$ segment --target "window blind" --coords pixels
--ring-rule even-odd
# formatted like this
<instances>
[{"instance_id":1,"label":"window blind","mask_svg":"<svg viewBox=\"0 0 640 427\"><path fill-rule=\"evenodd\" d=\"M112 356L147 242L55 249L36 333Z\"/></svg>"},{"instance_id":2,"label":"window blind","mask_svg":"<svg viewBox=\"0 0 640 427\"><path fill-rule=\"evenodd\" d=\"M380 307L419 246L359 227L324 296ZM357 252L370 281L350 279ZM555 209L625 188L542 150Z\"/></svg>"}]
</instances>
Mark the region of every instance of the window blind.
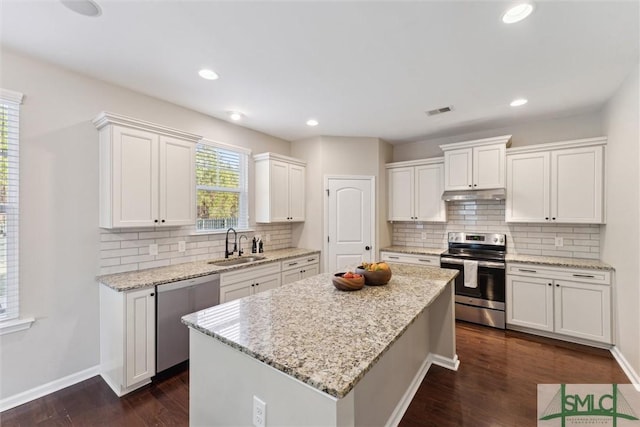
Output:
<instances>
[{"instance_id":1,"label":"window blind","mask_svg":"<svg viewBox=\"0 0 640 427\"><path fill-rule=\"evenodd\" d=\"M248 152L240 148L236 148L218 143L207 141L197 144L196 155L197 230L225 230L230 227L241 229L248 229L248 188L247 184L248 164Z\"/></svg>"},{"instance_id":2,"label":"window blind","mask_svg":"<svg viewBox=\"0 0 640 427\"><path fill-rule=\"evenodd\" d=\"M0 321L14 319L19 316L18 243L19 205L19 112L22 99L22 94L0 88Z\"/></svg>"}]
</instances>

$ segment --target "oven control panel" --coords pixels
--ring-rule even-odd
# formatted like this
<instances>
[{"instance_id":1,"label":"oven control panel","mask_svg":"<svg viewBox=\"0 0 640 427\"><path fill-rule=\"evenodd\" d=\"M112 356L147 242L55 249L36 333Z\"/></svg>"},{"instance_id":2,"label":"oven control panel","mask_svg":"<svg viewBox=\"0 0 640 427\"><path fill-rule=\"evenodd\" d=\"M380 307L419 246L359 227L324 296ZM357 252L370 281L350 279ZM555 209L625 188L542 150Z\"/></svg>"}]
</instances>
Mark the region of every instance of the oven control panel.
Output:
<instances>
[{"instance_id":1,"label":"oven control panel","mask_svg":"<svg viewBox=\"0 0 640 427\"><path fill-rule=\"evenodd\" d=\"M475 233L453 232L448 232L448 243L464 243L488 245L499 246L505 246L506 242L506 235L502 234L488 233Z\"/></svg>"}]
</instances>

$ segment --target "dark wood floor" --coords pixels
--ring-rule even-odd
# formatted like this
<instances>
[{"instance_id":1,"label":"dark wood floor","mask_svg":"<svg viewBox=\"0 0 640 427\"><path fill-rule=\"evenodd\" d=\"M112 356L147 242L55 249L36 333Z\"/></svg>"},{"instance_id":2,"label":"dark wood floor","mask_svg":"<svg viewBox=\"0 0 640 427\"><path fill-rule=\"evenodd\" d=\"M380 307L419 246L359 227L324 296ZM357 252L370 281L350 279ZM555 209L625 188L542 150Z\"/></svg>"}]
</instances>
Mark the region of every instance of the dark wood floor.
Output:
<instances>
[{"instance_id":1,"label":"dark wood floor","mask_svg":"<svg viewBox=\"0 0 640 427\"><path fill-rule=\"evenodd\" d=\"M415 396L400 425L404 427L449 426L536 426L537 383L628 383L628 380L608 351L586 347L509 331L502 331L460 322L457 326L457 350L462 364L457 372L434 366L430 370ZM122 398L117 398L100 377L93 378L0 414L0 423L3 427L16 426L188 426L188 367L182 366L151 384Z\"/></svg>"}]
</instances>

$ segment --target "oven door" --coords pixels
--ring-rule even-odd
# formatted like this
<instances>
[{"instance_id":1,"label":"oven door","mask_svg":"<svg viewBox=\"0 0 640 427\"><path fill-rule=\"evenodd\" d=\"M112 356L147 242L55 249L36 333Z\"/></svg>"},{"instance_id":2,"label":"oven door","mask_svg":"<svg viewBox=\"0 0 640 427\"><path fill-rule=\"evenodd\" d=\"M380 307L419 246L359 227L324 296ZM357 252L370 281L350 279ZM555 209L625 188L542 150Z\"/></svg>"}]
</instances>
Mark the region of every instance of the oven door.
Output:
<instances>
[{"instance_id":1,"label":"oven door","mask_svg":"<svg viewBox=\"0 0 640 427\"><path fill-rule=\"evenodd\" d=\"M501 262L489 261L478 261L478 286L474 288L464 286L464 272L463 259L451 258L442 257L441 260L441 268L458 269L460 273L455 280L455 286L456 302L460 302L492 308L499 309L504 309L505 297L505 264Z\"/></svg>"}]
</instances>

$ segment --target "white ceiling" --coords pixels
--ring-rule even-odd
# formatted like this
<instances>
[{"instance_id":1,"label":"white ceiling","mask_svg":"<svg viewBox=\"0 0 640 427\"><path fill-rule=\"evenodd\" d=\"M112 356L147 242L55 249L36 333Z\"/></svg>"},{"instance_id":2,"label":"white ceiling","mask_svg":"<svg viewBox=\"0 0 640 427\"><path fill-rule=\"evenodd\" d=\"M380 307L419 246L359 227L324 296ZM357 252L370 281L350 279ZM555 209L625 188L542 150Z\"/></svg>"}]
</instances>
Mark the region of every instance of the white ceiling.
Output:
<instances>
[{"instance_id":1,"label":"white ceiling","mask_svg":"<svg viewBox=\"0 0 640 427\"><path fill-rule=\"evenodd\" d=\"M1 0L0 42L4 46L228 121L227 110L240 110L246 115L241 125L289 140L325 135L380 137L391 142L423 140L430 136L455 134L463 129L479 130L523 121L575 113L600 107L610 97L639 60L639 1L553 1L537 2L533 15L523 22L506 26L499 18L512 2L502 1L348 1L132 1L98 0L103 14L95 19L75 14L55 0ZM221 77L216 81L205 81L196 74L201 67L213 68ZM453 104L454 112L429 118L424 111ZM530 103L520 108L508 107L511 99L526 97ZM314 117L321 123L315 128L306 127L305 120Z\"/></svg>"}]
</instances>

